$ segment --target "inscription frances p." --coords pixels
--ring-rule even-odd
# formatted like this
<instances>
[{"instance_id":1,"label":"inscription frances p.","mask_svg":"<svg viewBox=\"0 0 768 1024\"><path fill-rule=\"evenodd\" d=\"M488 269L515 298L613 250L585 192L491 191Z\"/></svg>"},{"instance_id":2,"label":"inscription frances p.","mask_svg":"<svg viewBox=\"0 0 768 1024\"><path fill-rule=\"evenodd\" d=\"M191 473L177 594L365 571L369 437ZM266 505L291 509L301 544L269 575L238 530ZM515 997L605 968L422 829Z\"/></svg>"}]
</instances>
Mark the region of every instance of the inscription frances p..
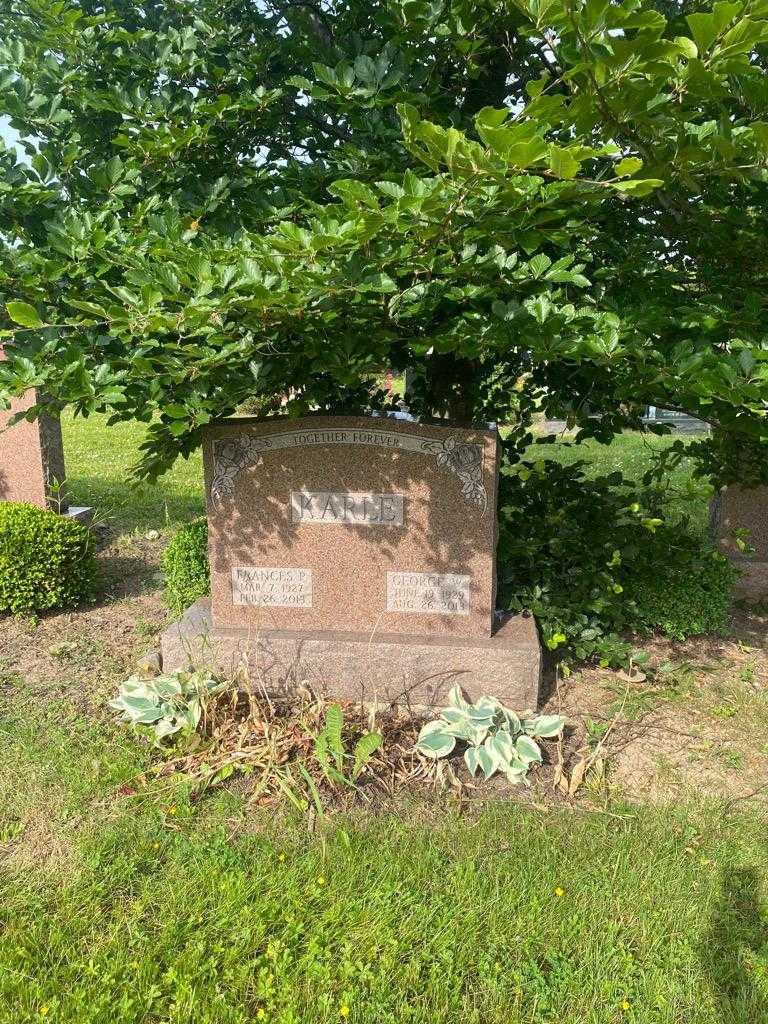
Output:
<instances>
[{"instance_id":1,"label":"inscription frances p.","mask_svg":"<svg viewBox=\"0 0 768 1024\"><path fill-rule=\"evenodd\" d=\"M404 522L404 495L357 492L317 492L293 491L291 495L291 515L293 524L336 524L366 526L402 526Z\"/></svg>"},{"instance_id":2,"label":"inscription frances p.","mask_svg":"<svg viewBox=\"0 0 768 1024\"><path fill-rule=\"evenodd\" d=\"M469 615L470 575L398 571L387 571L386 612Z\"/></svg>"},{"instance_id":3,"label":"inscription frances p.","mask_svg":"<svg viewBox=\"0 0 768 1024\"><path fill-rule=\"evenodd\" d=\"M312 573L310 569L300 568L275 567L235 566L232 570L232 588L233 604L270 607L312 608Z\"/></svg>"}]
</instances>

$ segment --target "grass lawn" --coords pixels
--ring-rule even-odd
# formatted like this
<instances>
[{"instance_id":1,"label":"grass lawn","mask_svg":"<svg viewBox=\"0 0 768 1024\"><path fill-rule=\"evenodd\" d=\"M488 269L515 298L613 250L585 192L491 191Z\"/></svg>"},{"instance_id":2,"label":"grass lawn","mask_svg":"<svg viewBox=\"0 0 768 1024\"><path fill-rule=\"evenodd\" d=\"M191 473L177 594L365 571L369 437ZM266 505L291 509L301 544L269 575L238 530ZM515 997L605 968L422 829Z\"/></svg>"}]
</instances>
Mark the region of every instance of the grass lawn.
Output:
<instances>
[{"instance_id":1,"label":"grass lawn","mask_svg":"<svg viewBox=\"0 0 768 1024\"><path fill-rule=\"evenodd\" d=\"M618 748L635 752L615 764L615 786L564 805L536 789L531 800L468 801L440 793L380 805L374 813L340 809L318 825L280 806L250 804L245 783L198 794L182 777L159 778L139 787L135 778L157 760L148 745L114 723L104 704L166 619L156 576L161 540L141 535L175 526L203 510L200 459L179 464L155 486L136 486L127 478L143 432L134 426L109 429L97 419L64 423L71 498L111 516L117 537L102 558L111 565L108 599L93 608L29 621L0 618L0 1024L248 1024L260 1020L286 1024L404 1024L764 1024L768 1019L768 810L757 793L768 774L768 659L764 623L753 617L740 637L657 652L679 666L665 681L632 689L614 673L591 670L563 683L560 708L583 730L613 715ZM609 448L586 447L596 465L603 456L639 476L647 456L642 439L628 435ZM664 782L645 803L635 797L651 778ZM571 459L572 448L544 450Z\"/></svg>"},{"instance_id":2,"label":"grass lawn","mask_svg":"<svg viewBox=\"0 0 768 1024\"><path fill-rule=\"evenodd\" d=\"M755 1024L768 1019L768 906L765 901L767 820L748 813L727 814L722 807L686 805L661 809L616 807L606 814L497 804L463 814L447 805L404 807L366 819L340 814L320 833L309 834L303 821L254 813L231 791L193 803L182 786L120 797L147 757L127 736L59 707L7 717L3 729L0 828L27 832L0 880L0 1020L22 1024L43 1019L71 1024L242 1024L261 1019L289 1024L340 1021L347 1006L350 1022L450 1024L606 1024L627 1020L647 1024Z\"/></svg>"},{"instance_id":3,"label":"grass lawn","mask_svg":"<svg viewBox=\"0 0 768 1024\"><path fill-rule=\"evenodd\" d=\"M73 504L94 506L100 519L106 518L117 532L142 531L176 526L203 513L202 457L198 452L188 460L179 459L171 470L156 484L139 483L131 478L131 470L139 460L139 447L146 435L143 424L127 423L106 427L106 417L93 415L86 420L65 415L62 422L67 477L70 499Z\"/></svg>"}]
</instances>

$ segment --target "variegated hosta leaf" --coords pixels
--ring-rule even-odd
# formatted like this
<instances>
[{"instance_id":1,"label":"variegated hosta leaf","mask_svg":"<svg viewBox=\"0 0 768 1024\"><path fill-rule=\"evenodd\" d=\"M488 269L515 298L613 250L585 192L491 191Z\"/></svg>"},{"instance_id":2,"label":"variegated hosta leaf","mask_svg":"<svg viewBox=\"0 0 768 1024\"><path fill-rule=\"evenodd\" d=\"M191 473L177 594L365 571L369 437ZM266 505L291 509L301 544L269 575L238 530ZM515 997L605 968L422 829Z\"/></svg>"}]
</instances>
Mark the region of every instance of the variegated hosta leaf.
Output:
<instances>
[{"instance_id":1,"label":"variegated hosta leaf","mask_svg":"<svg viewBox=\"0 0 768 1024\"><path fill-rule=\"evenodd\" d=\"M500 767L509 763L515 755L515 744L510 734L505 731L498 731L485 742L494 751Z\"/></svg>"},{"instance_id":2,"label":"variegated hosta leaf","mask_svg":"<svg viewBox=\"0 0 768 1024\"><path fill-rule=\"evenodd\" d=\"M524 763L541 762L542 758L541 752L537 744L529 736L523 735L517 738L515 745L517 755Z\"/></svg>"},{"instance_id":3,"label":"variegated hosta leaf","mask_svg":"<svg viewBox=\"0 0 768 1024\"><path fill-rule=\"evenodd\" d=\"M419 738L416 744L416 749L423 755L436 759L446 756L452 752L456 744L456 740L453 736L449 736L437 731L433 731Z\"/></svg>"},{"instance_id":4,"label":"variegated hosta leaf","mask_svg":"<svg viewBox=\"0 0 768 1024\"><path fill-rule=\"evenodd\" d=\"M506 726L514 737L521 732L523 727L520 719L514 711L502 705L501 708L504 714L506 721Z\"/></svg>"},{"instance_id":5,"label":"variegated hosta leaf","mask_svg":"<svg viewBox=\"0 0 768 1024\"><path fill-rule=\"evenodd\" d=\"M146 681L137 677L130 677L120 688L120 692L121 696L126 697L150 699L156 698L156 689L150 688Z\"/></svg>"},{"instance_id":6,"label":"variegated hosta leaf","mask_svg":"<svg viewBox=\"0 0 768 1024\"><path fill-rule=\"evenodd\" d=\"M444 721L452 724L463 723L467 723L469 719L468 713L463 709L456 707L447 707L440 712L440 718Z\"/></svg>"},{"instance_id":7,"label":"variegated hosta leaf","mask_svg":"<svg viewBox=\"0 0 768 1024\"><path fill-rule=\"evenodd\" d=\"M155 734L158 740L177 732L181 729L182 725L178 720L169 718L162 718L157 723L155 727Z\"/></svg>"},{"instance_id":8,"label":"variegated hosta leaf","mask_svg":"<svg viewBox=\"0 0 768 1024\"><path fill-rule=\"evenodd\" d=\"M155 687L157 693L161 698L168 699L181 695L183 690L182 686L178 679L170 676L159 677Z\"/></svg>"},{"instance_id":9,"label":"variegated hosta leaf","mask_svg":"<svg viewBox=\"0 0 768 1024\"><path fill-rule=\"evenodd\" d=\"M502 707L496 699L488 696L481 696L474 706L474 710L478 712L487 712L493 715Z\"/></svg>"},{"instance_id":10,"label":"variegated hosta leaf","mask_svg":"<svg viewBox=\"0 0 768 1024\"><path fill-rule=\"evenodd\" d=\"M470 729L470 734L468 738L468 741L477 746L482 744L489 732L489 728L487 725L473 724Z\"/></svg>"},{"instance_id":11,"label":"variegated hosta leaf","mask_svg":"<svg viewBox=\"0 0 768 1024\"><path fill-rule=\"evenodd\" d=\"M527 766L522 768L511 766L503 770L505 776L510 783L514 785L517 785L528 782L526 778L528 769Z\"/></svg>"},{"instance_id":12,"label":"variegated hosta leaf","mask_svg":"<svg viewBox=\"0 0 768 1024\"><path fill-rule=\"evenodd\" d=\"M462 721L455 724L444 724L443 734L450 735L467 742L471 741L474 731L472 725L467 721Z\"/></svg>"},{"instance_id":13,"label":"variegated hosta leaf","mask_svg":"<svg viewBox=\"0 0 768 1024\"><path fill-rule=\"evenodd\" d=\"M469 746L465 752L464 757L465 764L473 777L475 776L479 767L479 747Z\"/></svg>"},{"instance_id":14,"label":"variegated hosta leaf","mask_svg":"<svg viewBox=\"0 0 768 1024\"><path fill-rule=\"evenodd\" d=\"M448 706L455 707L467 711L470 706L463 696L461 689L457 684L450 689L448 696Z\"/></svg>"},{"instance_id":15,"label":"variegated hosta leaf","mask_svg":"<svg viewBox=\"0 0 768 1024\"><path fill-rule=\"evenodd\" d=\"M492 721L496 712L496 708L492 706L476 704L477 705L471 705L468 710L468 716L474 721L478 721L483 720Z\"/></svg>"},{"instance_id":16,"label":"variegated hosta leaf","mask_svg":"<svg viewBox=\"0 0 768 1024\"><path fill-rule=\"evenodd\" d=\"M488 747L487 742L477 748L476 747L478 763L483 773L486 781L495 773L497 766L497 759L493 751Z\"/></svg>"},{"instance_id":17,"label":"variegated hosta leaf","mask_svg":"<svg viewBox=\"0 0 768 1024\"><path fill-rule=\"evenodd\" d=\"M543 738L551 738L558 735L562 730L567 720L563 716L553 715L549 716L536 716L523 722L523 730L528 735Z\"/></svg>"},{"instance_id":18,"label":"variegated hosta leaf","mask_svg":"<svg viewBox=\"0 0 768 1024\"><path fill-rule=\"evenodd\" d=\"M447 724L440 719L434 719L424 724L421 728L417 742L420 742L422 738L431 734L434 733L446 734Z\"/></svg>"}]
</instances>

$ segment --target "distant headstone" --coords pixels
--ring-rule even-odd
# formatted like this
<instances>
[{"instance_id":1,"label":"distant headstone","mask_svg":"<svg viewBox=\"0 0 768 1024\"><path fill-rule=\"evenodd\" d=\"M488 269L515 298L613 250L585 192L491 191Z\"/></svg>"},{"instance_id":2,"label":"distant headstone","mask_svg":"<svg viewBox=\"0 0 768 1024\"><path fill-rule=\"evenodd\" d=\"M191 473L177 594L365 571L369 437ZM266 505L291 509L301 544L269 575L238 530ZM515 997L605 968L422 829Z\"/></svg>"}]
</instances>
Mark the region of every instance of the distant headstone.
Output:
<instances>
[{"instance_id":1,"label":"distant headstone","mask_svg":"<svg viewBox=\"0 0 768 1024\"><path fill-rule=\"evenodd\" d=\"M703 421L684 412L676 411L653 406L647 406L643 418L646 423L653 424L663 424L671 426L675 432L687 434L707 433L711 427Z\"/></svg>"},{"instance_id":2,"label":"distant headstone","mask_svg":"<svg viewBox=\"0 0 768 1024\"><path fill-rule=\"evenodd\" d=\"M534 707L538 694L540 651L533 618L510 617L500 622L495 615L496 504L499 446L496 430L419 423L403 417L314 417L298 420L231 420L208 427L204 442L212 594L210 603L198 603L163 639L164 665L189 660L189 651L215 651L218 664L248 661L251 677L284 684L306 680L333 695L391 700L404 693L417 703L432 703L458 681L471 693L489 692L517 706Z\"/></svg>"},{"instance_id":3,"label":"distant headstone","mask_svg":"<svg viewBox=\"0 0 768 1024\"><path fill-rule=\"evenodd\" d=\"M712 529L721 550L729 556L743 573L738 589L744 596L755 599L768 596L768 487L745 489L733 484L721 490L713 500L711 508ZM743 553L737 545L734 532L738 529L750 530L746 542L753 551L749 554Z\"/></svg>"},{"instance_id":4,"label":"distant headstone","mask_svg":"<svg viewBox=\"0 0 768 1024\"><path fill-rule=\"evenodd\" d=\"M61 487L65 477L62 439L59 421L44 414L33 421L21 420L12 426L8 425L13 416L37 404L39 399L36 391L32 390L21 398L13 400L10 410L0 411L0 500L31 503L43 507L52 507L57 511L66 509L66 501Z\"/></svg>"}]
</instances>

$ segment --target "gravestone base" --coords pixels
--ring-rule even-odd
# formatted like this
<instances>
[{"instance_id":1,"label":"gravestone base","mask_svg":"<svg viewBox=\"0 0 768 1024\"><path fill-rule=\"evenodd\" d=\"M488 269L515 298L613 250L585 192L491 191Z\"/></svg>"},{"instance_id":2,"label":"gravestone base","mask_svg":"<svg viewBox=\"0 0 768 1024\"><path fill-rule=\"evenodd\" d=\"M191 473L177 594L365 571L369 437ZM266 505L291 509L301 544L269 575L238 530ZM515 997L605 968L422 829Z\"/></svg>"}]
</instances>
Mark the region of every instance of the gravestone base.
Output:
<instances>
[{"instance_id":1,"label":"gravestone base","mask_svg":"<svg viewBox=\"0 0 768 1024\"><path fill-rule=\"evenodd\" d=\"M276 629L253 630L213 627L210 599L200 599L161 635L162 671L205 667L228 676L247 678L253 686L274 694L291 692L303 684L325 697L383 704L400 703L416 707L444 706L449 689L458 683L471 701L487 693L517 711L535 711L538 705L542 665L541 647L533 617L507 616L488 640L419 635Z\"/></svg>"},{"instance_id":2,"label":"gravestone base","mask_svg":"<svg viewBox=\"0 0 768 1024\"><path fill-rule=\"evenodd\" d=\"M94 511L93 507L87 506L70 506L60 513L66 517L74 520L86 526L91 526L94 516Z\"/></svg>"}]
</instances>

